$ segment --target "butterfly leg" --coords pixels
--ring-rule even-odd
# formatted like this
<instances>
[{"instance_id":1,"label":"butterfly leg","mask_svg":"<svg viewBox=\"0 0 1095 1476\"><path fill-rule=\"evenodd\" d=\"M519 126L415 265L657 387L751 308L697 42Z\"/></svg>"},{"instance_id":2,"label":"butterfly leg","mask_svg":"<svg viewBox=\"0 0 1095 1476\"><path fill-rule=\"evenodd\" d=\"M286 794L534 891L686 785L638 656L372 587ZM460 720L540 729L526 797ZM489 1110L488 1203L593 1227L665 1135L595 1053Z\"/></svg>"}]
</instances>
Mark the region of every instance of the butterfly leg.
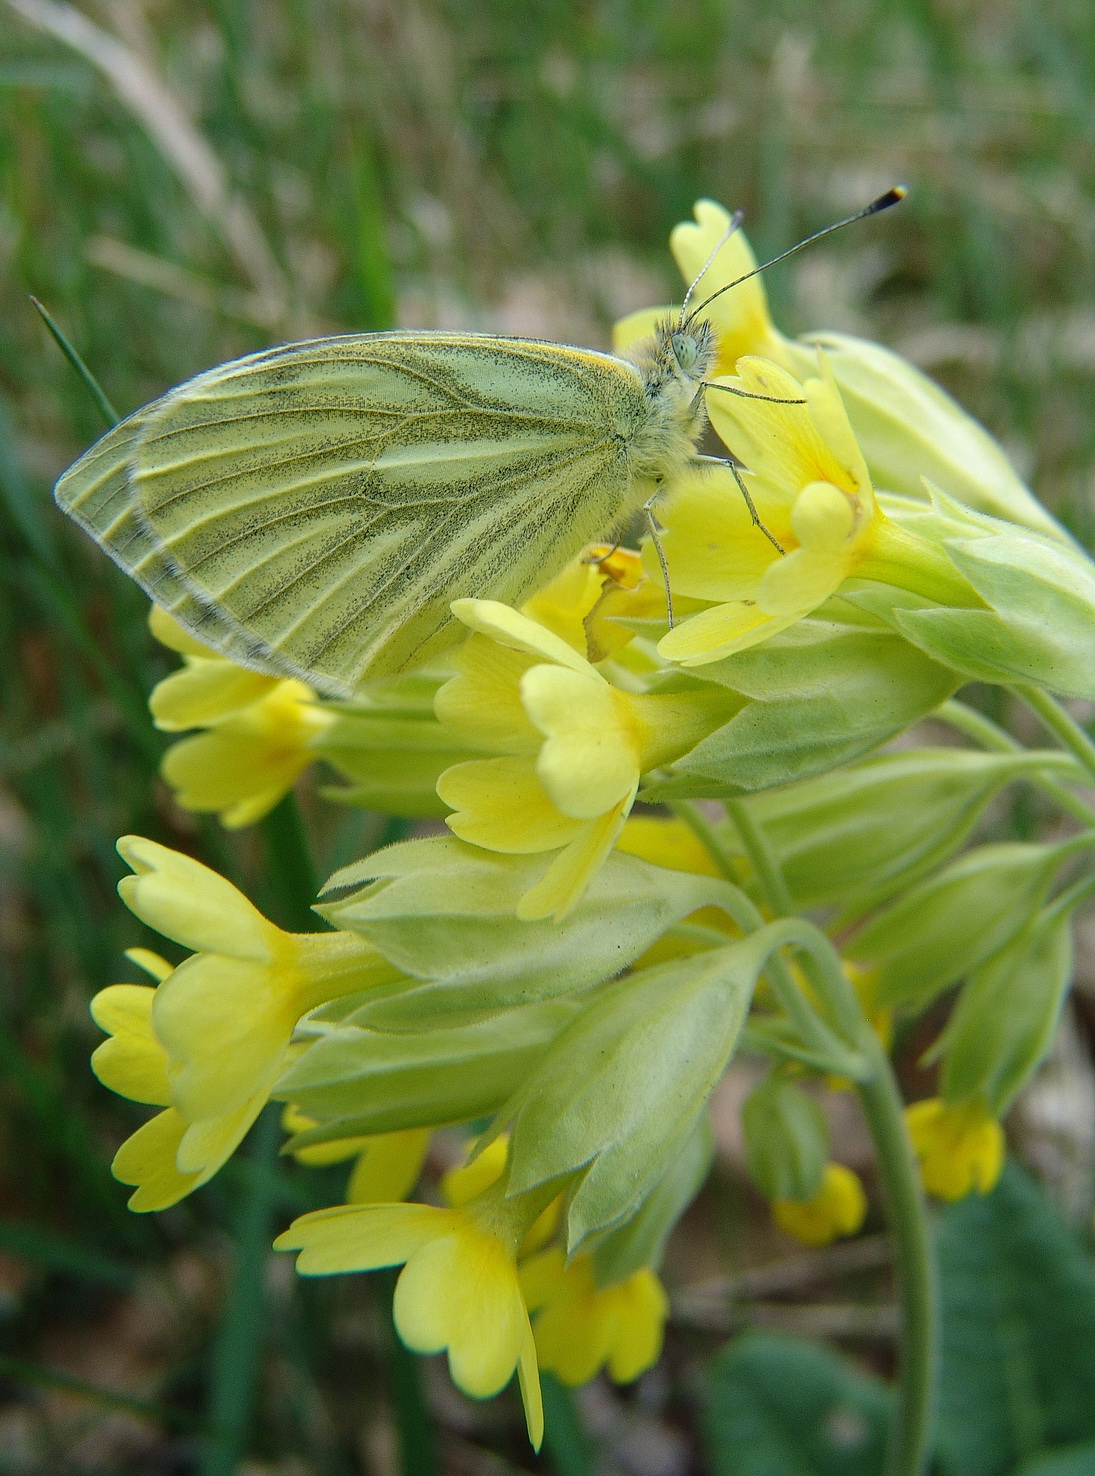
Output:
<instances>
[{"instance_id":1,"label":"butterfly leg","mask_svg":"<svg viewBox=\"0 0 1095 1476\"><path fill-rule=\"evenodd\" d=\"M670 629L674 628L675 622L668 566L657 523L652 510L653 504L660 492L660 487L643 505L652 539L658 558L666 595L668 622Z\"/></svg>"},{"instance_id":2,"label":"butterfly leg","mask_svg":"<svg viewBox=\"0 0 1095 1476\"><path fill-rule=\"evenodd\" d=\"M741 476L739 467L735 462L727 458L705 456L697 458L701 463L721 465L729 469L746 504L754 526L758 528L781 555L785 555L786 551L760 519L750 493Z\"/></svg>"}]
</instances>

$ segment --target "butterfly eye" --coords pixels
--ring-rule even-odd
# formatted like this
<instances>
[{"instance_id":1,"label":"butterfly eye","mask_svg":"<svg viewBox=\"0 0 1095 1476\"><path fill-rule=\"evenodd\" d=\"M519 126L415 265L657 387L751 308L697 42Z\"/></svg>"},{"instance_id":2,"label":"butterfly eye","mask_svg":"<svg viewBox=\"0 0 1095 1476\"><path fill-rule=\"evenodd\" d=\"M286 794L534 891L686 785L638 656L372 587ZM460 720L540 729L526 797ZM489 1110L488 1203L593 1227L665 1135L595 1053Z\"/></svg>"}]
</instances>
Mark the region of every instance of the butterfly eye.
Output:
<instances>
[{"instance_id":1,"label":"butterfly eye","mask_svg":"<svg viewBox=\"0 0 1095 1476\"><path fill-rule=\"evenodd\" d=\"M695 337L690 334L677 332L672 335L672 346L676 360L681 369L687 371L694 367L698 358L698 347Z\"/></svg>"}]
</instances>

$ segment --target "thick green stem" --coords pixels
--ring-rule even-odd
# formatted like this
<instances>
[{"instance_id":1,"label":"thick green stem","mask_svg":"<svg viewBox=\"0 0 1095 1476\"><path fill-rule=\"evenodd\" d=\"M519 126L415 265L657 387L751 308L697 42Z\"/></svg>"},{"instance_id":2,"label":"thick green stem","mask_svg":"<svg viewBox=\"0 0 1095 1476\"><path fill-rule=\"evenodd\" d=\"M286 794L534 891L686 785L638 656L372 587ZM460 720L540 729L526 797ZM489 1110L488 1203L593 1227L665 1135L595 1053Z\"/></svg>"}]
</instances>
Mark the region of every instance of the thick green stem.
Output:
<instances>
[{"instance_id":1,"label":"thick green stem","mask_svg":"<svg viewBox=\"0 0 1095 1476\"><path fill-rule=\"evenodd\" d=\"M876 1070L870 1080L856 1085L874 1145L888 1224L898 1253L896 1264L902 1317L898 1400L887 1457L886 1476L923 1476L930 1456L936 1395L937 1337L937 1295L935 1265L928 1216L915 1159L904 1120L903 1102L888 1058L876 1040L874 1047Z\"/></svg>"},{"instance_id":2,"label":"thick green stem","mask_svg":"<svg viewBox=\"0 0 1095 1476\"><path fill-rule=\"evenodd\" d=\"M946 722L986 750L1004 753L1023 752L1023 748L1012 736L983 714L961 702L952 699L943 703L933 715ZM1095 808L1050 775L1035 772L1029 776L1029 781L1035 785L1063 811L1083 825L1095 824Z\"/></svg>"},{"instance_id":3,"label":"thick green stem","mask_svg":"<svg viewBox=\"0 0 1095 1476\"><path fill-rule=\"evenodd\" d=\"M1013 690L1039 718L1048 730L1055 734L1066 749L1072 753L1091 777L1095 780L1095 743L1084 730L1055 699L1038 687L1024 684L1015 686Z\"/></svg>"},{"instance_id":4,"label":"thick green stem","mask_svg":"<svg viewBox=\"0 0 1095 1476\"><path fill-rule=\"evenodd\" d=\"M835 1021L866 1059L870 1072L855 1083L874 1144L889 1229L895 1243L902 1316L898 1404L888 1452L886 1476L924 1476L931 1447L935 1396L937 1303L934 1266L926 1208L914 1154L905 1123L902 1098L887 1054L869 1023L828 938L811 924L793 917L768 927L782 931L788 945L804 950L813 966L811 978ZM778 897L791 901L777 862L763 834L748 815L745 827L731 814L762 884L766 875L776 878L767 900L776 909ZM769 979L777 978L776 965L787 967L776 954L769 965ZM787 970L793 993L806 1003ZM807 1005L809 1016L821 1027L813 1010ZM785 1008L783 992L775 991Z\"/></svg>"}]
</instances>

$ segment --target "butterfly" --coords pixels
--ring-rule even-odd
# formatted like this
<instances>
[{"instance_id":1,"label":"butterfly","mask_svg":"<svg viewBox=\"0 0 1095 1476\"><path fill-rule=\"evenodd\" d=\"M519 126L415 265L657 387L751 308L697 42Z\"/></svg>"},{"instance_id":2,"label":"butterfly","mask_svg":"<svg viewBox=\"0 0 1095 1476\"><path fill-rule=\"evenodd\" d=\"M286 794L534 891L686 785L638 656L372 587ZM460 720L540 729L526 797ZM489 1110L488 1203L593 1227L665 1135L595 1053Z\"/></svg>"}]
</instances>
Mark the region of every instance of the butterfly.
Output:
<instances>
[{"instance_id":1,"label":"butterfly","mask_svg":"<svg viewBox=\"0 0 1095 1476\"><path fill-rule=\"evenodd\" d=\"M364 681L420 664L461 638L449 605L467 595L517 604L593 542L645 510L657 538L651 509L660 492L696 463L705 417L703 393L717 347L702 304L689 309L694 282L682 307L629 359L554 343L473 333L396 331L321 338L256 353L199 374L116 425L58 480L55 499L184 629L243 666L305 680L329 695L348 696ZM798 246L895 202L904 192L895 190Z\"/></svg>"}]
</instances>

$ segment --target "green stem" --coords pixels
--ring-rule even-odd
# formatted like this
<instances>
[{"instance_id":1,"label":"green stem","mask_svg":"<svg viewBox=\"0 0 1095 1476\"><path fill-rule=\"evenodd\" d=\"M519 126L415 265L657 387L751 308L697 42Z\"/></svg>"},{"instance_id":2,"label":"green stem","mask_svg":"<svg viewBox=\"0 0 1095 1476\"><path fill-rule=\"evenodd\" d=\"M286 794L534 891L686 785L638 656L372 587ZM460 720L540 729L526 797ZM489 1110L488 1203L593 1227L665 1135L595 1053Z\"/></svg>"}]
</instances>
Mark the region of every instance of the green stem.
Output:
<instances>
[{"instance_id":1,"label":"green stem","mask_svg":"<svg viewBox=\"0 0 1095 1476\"><path fill-rule=\"evenodd\" d=\"M887 1457L886 1476L923 1476L930 1455L936 1391L937 1337L937 1294L935 1265L927 1211L914 1155L906 1127L902 1098L888 1058L876 1038L873 1047L877 1070L870 1080L856 1084L863 1110L873 1140L888 1224L897 1250L897 1272L902 1318L899 1364L899 1398Z\"/></svg>"},{"instance_id":2,"label":"green stem","mask_svg":"<svg viewBox=\"0 0 1095 1476\"><path fill-rule=\"evenodd\" d=\"M768 928L779 928L785 943L805 950L812 965L811 980L839 1026L866 1058L871 1068L869 1076L855 1083L874 1144L889 1228L895 1242L902 1313L898 1408L888 1454L886 1476L924 1476L932 1438L935 1387L937 1304L934 1267L927 1217L915 1156L907 1132L901 1095L888 1057L873 1030L828 938L811 924L793 916ZM788 890L766 838L747 813L744 827L735 813L731 815L762 883L767 875L774 883L768 899L774 907L778 896L790 901ZM773 988L797 1030L798 1021L775 986L777 971L769 965ZM820 1022L786 971L791 988L818 1026ZM770 964L782 964L777 954Z\"/></svg>"},{"instance_id":3,"label":"green stem","mask_svg":"<svg viewBox=\"0 0 1095 1476\"><path fill-rule=\"evenodd\" d=\"M762 829L758 826L745 803L739 799L726 800L727 811L769 903L778 916L793 916L796 910L777 859Z\"/></svg>"},{"instance_id":4,"label":"green stem","mask_svg":"<svg viewBox=\"0 0 1095 1476\"><path fill-rule=\"evenodd\" d=\"M961 702L953 699L944 702L933 714L988 751L1007 753L1024 752L1023 747L1007 732L983 714ZM1036 773L1029 776L1030 781L1057 804L1060 809L1085 826L1095 823L1095 808L1051 776Z\"/></svg>"},{"instance_id":5,"label":"green stem","mask_svg":"<svg viewBox=\"0 0 1095 1476\"><path fill-rule=\"evenodd\" d=\"M1024 684L1011 688L1040 719L1046 728L1057 736L1063 746L1073 754L1091 777L1095 780L1095 743L1084 730L1055 699L1038 687Z\"/></svg>"},{"instance_id":6,"label":"green stem","mask_svg":"<svg viewBox=\"0 0 1095 1476\"><path fill-rule=\"evenodd\" d=\"M550 1373L543 1373L541 1377L545 1419L544 1443L546 1452L558 1476L592 1476L594 1469L589 1437L583 1425L571 1391Z\"/></svg>"},{"instance_id":7,"label":"green stem","mask_svg":"<svg viewBox=\"0 0 1095 1476\"><path fill-rule=\"evenodd\" d=\"M734 854L724 843L716 828L696 802L682 800L671 803L669 807L677 816L685 822L705 847L720 874L736 887L740 881L740 875Z\"/></svg>"},{"instance_id":8,"label":"green stem","mask_svg":"<svg viewBox=\"0 0 1095 1476\"><path fill-rule=\"evenodd\" d=\"M775 952L766 964L765 976L779 1004L807 1047L816 1055L830 1058L846 1054L846 1044L825 1025L801 989L784 958ZM736 875L733 854L723 844L715 828L699 808L690 801L678 801L671 806L675 813L688 824L707 849L720 872L729 879ZM730 879L722 907L745 933L752 933L766 925L766 920L749 898Z\"/></svg>"},{"instance_id":9,"label":"green stem","mask_svg":"<svg viewBox=\"0 0 1095 1476\"><path fill-rule=\"evenodd\" d=\"M234 1267L211 1357L208 1423L211 1433L204 1442L199 1465L200 1476L232 1476L245 1454L258 1387L264 1328L264 1274L273 1233L275 1173L280 1137L278 1108L268 1105L258 1123L252 1142L250 1173L241 1201L235 1227Z\"/></svg>"}]
</instances>

